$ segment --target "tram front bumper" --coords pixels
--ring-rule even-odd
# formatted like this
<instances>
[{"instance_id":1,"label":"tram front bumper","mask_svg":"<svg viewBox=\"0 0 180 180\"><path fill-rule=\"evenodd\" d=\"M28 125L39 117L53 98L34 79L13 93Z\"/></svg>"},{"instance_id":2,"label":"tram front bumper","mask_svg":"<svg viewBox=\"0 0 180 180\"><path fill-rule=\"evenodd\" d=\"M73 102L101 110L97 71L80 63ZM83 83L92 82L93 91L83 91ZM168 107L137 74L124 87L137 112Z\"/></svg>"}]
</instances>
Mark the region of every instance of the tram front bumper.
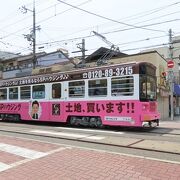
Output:
<instances>
[{"instance_id":1,"label":"tram front bumper","mask_svg":"<svg viewBox=\"0 0 180 180\"><path fill-rule=\"evenodd\" d=\"M159 124L160 114L143 114L141 117L142 122L142 126L149 126L154 127L155 126L159 126Z\"/></svg>"}]
</instances>

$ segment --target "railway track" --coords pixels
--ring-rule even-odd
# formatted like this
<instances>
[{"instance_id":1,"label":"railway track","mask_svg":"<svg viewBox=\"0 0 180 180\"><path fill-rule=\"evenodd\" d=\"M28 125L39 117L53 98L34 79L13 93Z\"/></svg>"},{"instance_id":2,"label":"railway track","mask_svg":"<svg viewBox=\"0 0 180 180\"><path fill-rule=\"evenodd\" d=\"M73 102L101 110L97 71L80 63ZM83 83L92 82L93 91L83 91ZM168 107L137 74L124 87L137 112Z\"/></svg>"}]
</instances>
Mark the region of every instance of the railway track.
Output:
<instances>
[{"instance_id":1,"label":"railway track","mask_svg":"<svg viewBox=\"0 0 180 180\"><path fill-rule=\"evenodd\" d=\"M103 142L91 141L80 138L74 138L66 137L52 136L54 135L37 134L28 132L24 132L8 130L4 130L0 129L0 132L3 133L11 135L15 135L16 138L18 134L19 135L24 135L23 137L27 136L28 137L36 137L47 138L54 139L63 140L71 142L78 142L90 144L96 145L111 146L111 147L124 148L134 150L139 150L148 152L163 153L163 154L176 155L180 156L180 153L178 152L174 152L166 150L167 151L163 150L151 149L143 147L134 147L134 145L144 141L144 139L140 139L135 142L131 143L127 145L123 145L107 143Z\"/></svg>"},{"instance_id":2,"label":"railway track","mask_svg":"<svg viewBox=\"0 0 180 180\"><path fill-rule=\"evenodd\" d=\"M154 128L146 128L122 127L106 127L102 129L96 128L96 129L101 131L101 130L109 132L113 131L114 132L121 132L141 135L144 134L161 135L169 135L180 136L180 130L178 133L172 132L169 131L172 129L166 128L160 128L162 127ZM21 128L27 128L28 126L32 126L33 128L36 124L37 125L41 127L45 126L50 128L55 127L64 127L67 129L77 129L77 128L81 131L82 129L91 130L91 129L96 130L93 128L87 128L75 126L66 126L63 124L56 123L36 122L6 122L0 121L0 126L5 126L9 127L10 124L15 125L19 127L19 124ZM174 130L176 130L175 128ZM160 131L157 131L158 130Z\"/></svg>"}]
</instances>

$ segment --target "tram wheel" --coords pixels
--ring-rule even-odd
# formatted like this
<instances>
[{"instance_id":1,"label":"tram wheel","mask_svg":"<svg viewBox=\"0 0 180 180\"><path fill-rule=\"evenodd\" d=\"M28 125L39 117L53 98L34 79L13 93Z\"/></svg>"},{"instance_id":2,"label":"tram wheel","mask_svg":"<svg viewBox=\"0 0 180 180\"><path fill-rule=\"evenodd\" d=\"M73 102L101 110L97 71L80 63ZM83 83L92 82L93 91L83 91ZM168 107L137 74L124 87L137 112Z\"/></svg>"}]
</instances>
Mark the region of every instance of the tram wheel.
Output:
<instances>
[{"instance_id":1,"label":"tram wheel","mask_svg":"<svg viewBox=\"0 0 180 180\"><path fill-rule=\"evenodd\" d=\"M96 126L99 128L103 128L104 126L102 123L101 119L102 118L98 117L96 119Z\"/></svg>"}]
</instances>

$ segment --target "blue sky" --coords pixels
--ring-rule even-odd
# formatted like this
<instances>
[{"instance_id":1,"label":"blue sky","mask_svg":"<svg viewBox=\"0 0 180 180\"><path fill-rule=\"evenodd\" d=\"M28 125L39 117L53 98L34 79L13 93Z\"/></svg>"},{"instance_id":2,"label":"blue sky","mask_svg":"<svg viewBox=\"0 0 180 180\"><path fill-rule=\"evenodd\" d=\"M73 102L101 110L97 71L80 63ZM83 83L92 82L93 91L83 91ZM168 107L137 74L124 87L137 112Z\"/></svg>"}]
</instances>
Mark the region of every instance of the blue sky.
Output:
<instances>
[{"instance_id":1,"label":"blue sky","mask_svg":"<svg viewBox=\"0 0 180 180\"><path fill-rule=\"evenodd\" d=\"M174 36L180 35L180 1L176 0L139 0L133 1L128 0L124 1L116 0L63 0L60 2L57 0L36 0L36 25L41 27L41 31L37 31L37 52L43 51L50 52L54 51L59 48L64 48L68 50L71 56L79 54L71 54L72 51L78 51L77 44L81 42L83 37L85 38L87 54L91 53L101 46L110 47L100 38L93 35L92 31L96 31L106 37L106 39L118 46L122 52L130 54L135 53L150 47L155 47L158 45L166 44L168 41L168 31L171 27ZM0 50L4 51L8 51L16 53L27 54L32 52L30 43L24 37L24 35L29 34L32 26L32 12L22 13L19 8L24 5L32 11L33 0L7 0L0 4ZM61 2L64 2L78 7L91 13L88 13L72 7Z\"/></svg>"}]
</instances>

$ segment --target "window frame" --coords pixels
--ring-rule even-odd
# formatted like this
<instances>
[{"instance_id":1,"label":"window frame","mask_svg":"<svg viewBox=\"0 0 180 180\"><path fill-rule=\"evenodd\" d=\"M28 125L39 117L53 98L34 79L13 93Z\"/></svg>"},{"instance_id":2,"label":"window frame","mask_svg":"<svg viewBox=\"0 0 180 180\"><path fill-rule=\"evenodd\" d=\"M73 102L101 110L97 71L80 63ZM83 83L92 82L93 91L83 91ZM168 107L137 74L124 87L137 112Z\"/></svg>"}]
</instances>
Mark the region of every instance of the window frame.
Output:
<instances>
[{"instance_id":1,"label":"window frame","mask_svg":"<svg viewBox=\"0 0 180 180\"><path fill-rule=\"evenodd\" d=\"M46 93L45 89L46 88L44 84L41 85L37 84L39 85L33 85L32 88L32 99L45 99L45 91ZM44 89L38 91L34 91L34 88L39 86L40 88L40 86L45 88L42 88ZM38 92L36 95L35 92Z\"/></svg>"},{"instance_id":2,"label":"window frame","mask_svg":"<svg viewBox=\"0 0 180 180\"><path fill-rule=\"evenodd\" d=\"M68 82L68 97L71 98L84 98L85 96L85 82L84 80L80 80L78 81L72 81ZM78 86L78 82L82 82L79 84Z\"/></svg>"},{"instance_id":3,"label":"window frame","mask_svg":"<svg viewBox=\"0 0 180 180\"><path fill-rule=\"evenodd\" d=\"M51 86L51 98L54 99L61 99L62 97L62 83L53 83ZM54 97L53 94L53 89L54 91L53 86L57 86L55 85L60 85L60 93L59 94L57 93L56 95L56 91L55 90L55 95ZM56 96L57 95L57 98ZM58 95L59 95L59 96L58 97Z\"/></svg>"},{"instance_id":4,"label":"window frame","mask_svg":"<svg viewBox=\"0 0 180 180\"><path fill-rule=\"evenodd\" d=\"M157 100L157 78L155 76L147 75L140 75L139 93L140 101L153 101Z\"/></svg>"},{"instance_id":5,"label":"window frame","mask_svg":"<svg viewBox=\"0 0 180 180\"><path fill-rule=\"evenodd\" d=\"M31 86L20 86L20 98L21 100L31 99ZM29 93L28 95L29 95L28 97L26 95L25 98L22 98L22 92L26 92ZM28 88L29 87L29 91L28 90L22 90L22 88ZM27 98L26 98L27 97Z\"/></svg>"},{"instance_id":6,"label":"window frame","mask_svg":"<svg viewBox=\"0 0 180 180\"><path fill-rule=\"evenodd\" d=\"M0 100L7 100L8 91L7 88L1 88L0 90L0 94L2 91L2 94L0 96ZM4 92L2 90L6 90L5 95ZM1 98L4 97L6 98Z\"/></svg>"},{"instance_id":7,"label":"window frame","mask_svg":"<svg viewBox=\"0 0 180 180\"><path fill-rule=\"evenodd\" d=\"M106 97L108 94L108 79L90 79L92 80L88 80L88 96L91 97ZM101 83L103 82L105 81L105 83ZM94 82L96 83L91 83ZM102 85L105 84L104 86ZM95 86L98 85L100 86Z\"/></svg>"},{"instance_id":8,"label":"window frame","mask_svg":"<svg viewBox=\"0 0 180 180\"><path fill-rule=\"evenodd\" d=\"M134 77L135 76L131 75L129 76L115 77L111 78L111 96L133 96L135 92ZM116 82L116 81L118 82L119 80L119 83L114 83L113 85L113 81Z\"/></svg>"},{"instance_id":9,"label":"window frame","mask_svg":"<svg viewBox=\"0 0 180 180\"><path fill-rule=\"evenodd\" d=\"M9 100L18 100L19 96L19 88L17 87L10 87L9 90ZM14 89L18 90L15 92L12 91L12 93L11 95L11 90L12 90Z\"/></svg>"}]
</instances>

